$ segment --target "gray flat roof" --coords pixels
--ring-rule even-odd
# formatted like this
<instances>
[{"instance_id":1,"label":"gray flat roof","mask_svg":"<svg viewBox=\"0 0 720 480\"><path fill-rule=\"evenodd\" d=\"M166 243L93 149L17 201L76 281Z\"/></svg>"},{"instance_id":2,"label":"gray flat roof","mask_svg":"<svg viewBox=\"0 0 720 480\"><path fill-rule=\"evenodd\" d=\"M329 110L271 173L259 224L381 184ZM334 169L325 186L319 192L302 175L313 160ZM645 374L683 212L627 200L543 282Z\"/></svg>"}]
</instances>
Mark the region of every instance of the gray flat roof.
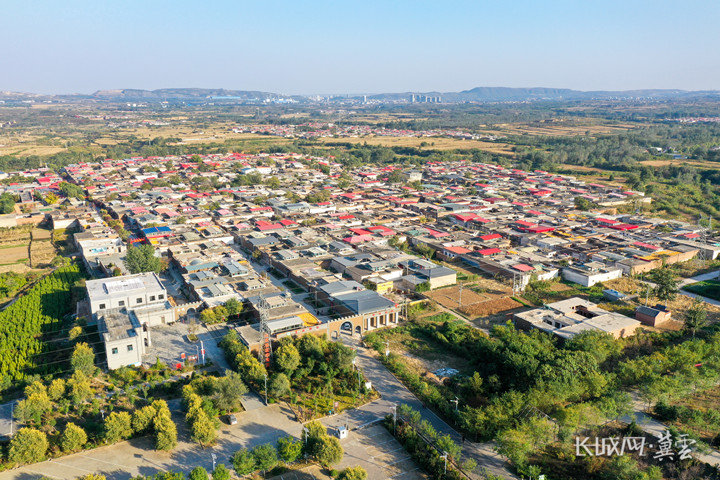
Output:
<instances>
[{"instance_id":1,"label":"gray flat roof","mask_svg":"<svg viewBox=\"0 0 720 480\"><path fill-rule=\"evenodd\" d=\"M128 275L87 281L86 286L90 300L96 300L130 295L134 293L144 292L150 290L164 290L164 287L155 273L140 273L142 274Z\"/></svg>"}]
</instances>

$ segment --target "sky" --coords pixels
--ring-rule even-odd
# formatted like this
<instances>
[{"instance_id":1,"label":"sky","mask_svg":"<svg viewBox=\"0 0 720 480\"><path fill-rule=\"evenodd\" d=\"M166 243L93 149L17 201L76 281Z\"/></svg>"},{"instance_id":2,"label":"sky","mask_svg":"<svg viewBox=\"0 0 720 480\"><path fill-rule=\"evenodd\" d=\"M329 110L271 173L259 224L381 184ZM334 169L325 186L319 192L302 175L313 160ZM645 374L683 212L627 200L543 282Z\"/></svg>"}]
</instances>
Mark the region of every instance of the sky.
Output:
<instances>
[{"instance_id":1,"label":"sky","mask_svg":"<svg viewBox=\"0 0 720 480\"><path fill-rule=\"evenodd\" d=\"M445 91L457 91L483 86L571 88L581 90L620 90L650 88L673 88L691 90L720 89L720 3L716 0L564 0L433 0L296 0L292 1L194 0L0 0L0 90L40 93L91 93L98 90L131 88L148 89L189 87L255 90L287 94L322 94Z\"/></svg>"}]
</instances>

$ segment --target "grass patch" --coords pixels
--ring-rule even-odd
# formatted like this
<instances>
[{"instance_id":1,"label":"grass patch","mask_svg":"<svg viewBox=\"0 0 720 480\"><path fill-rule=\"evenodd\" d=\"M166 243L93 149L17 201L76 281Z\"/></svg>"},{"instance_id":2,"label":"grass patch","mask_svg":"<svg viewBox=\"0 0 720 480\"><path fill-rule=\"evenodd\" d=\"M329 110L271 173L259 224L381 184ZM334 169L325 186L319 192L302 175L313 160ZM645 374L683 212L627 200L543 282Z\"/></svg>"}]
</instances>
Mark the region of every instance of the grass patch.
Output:
<instances>
[{"instance_id":1,"label":"grass patch","mask_svg":"<svg viewBox=\"0 0 720 480\"><path fill-rule=\"evenodd\" d=\"M685 290L689 292L697 294L711 299L720 300L720 281L716 280L707 280L688 285L683 288Z\"/></svg>"}]
</instances>

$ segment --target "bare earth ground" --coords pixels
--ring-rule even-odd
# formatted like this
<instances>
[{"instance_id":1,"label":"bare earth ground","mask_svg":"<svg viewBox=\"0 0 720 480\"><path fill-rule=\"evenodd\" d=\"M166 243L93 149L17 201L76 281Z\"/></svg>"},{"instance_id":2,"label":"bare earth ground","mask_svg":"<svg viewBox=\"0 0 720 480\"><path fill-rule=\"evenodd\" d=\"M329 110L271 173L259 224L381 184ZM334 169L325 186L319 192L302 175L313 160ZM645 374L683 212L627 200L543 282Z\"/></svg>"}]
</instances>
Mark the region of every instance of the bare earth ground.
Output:
<instances>
[{"instance_id":1,"label":"bare earth ground","mask_svg":"<svg viewBox=\"0 0 720 480\"><path fill-rule=\"evenodd\" d=\"M645 295L647 291L646 285L635 279L628 277L623 277L604 283L606 287L631 295L635 294L639 295L637 301L644 305L645 301ZM693 305L693 299L683 295L678 295L672 300L661 300L653 296L651 289L648 301L648 305L662 304L667 306L672 312L672 317L680 322L683 319L687 310ZM720 307L706 303L707 315L708 320L712 322L720 322Z\"/></svg>"},{"instance_id":2,"label":"bare earth ground","mask_svg":"<svg viewBox=\"0 0 720 480\"><path fill-rule=\"evenodd\" d=\"M366 136L368 137L346 138L322 138L318 141L329 145L335 143L355 143L372 145L391 146L400 146L421 148L423 142L427 143L426 149L431 150L478 149L499 154L512 155L511 147L507 144L503 143L488 142L476 140L466 140L454 138L426 137L396 137L374 136Z\"/></svg>"},{"instance_id":3,"label":"bare earth ground","mask_svg":"<svg viewBox=\"0 0 720 480\"><path fill-rule=\"evenodd\" d=\"M463 286L461 294L459 286L446 287L426 293L426 296L446 308L458 311L471 319L492 315L522 307L523 305L510 298L508 287L493 280L482 278L472 284ZM470 288L479 287L481 293L477 293Z\"/></svg>"}]
</instances>

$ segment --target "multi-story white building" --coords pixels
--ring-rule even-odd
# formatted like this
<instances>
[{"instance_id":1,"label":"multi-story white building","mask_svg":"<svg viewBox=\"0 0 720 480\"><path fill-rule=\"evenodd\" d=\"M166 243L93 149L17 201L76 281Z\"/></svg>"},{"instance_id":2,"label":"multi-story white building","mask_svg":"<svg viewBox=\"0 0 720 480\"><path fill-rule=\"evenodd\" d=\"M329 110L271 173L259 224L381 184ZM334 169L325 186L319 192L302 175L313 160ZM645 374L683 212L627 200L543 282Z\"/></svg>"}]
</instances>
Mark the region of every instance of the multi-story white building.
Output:
<instances>
[{"instance_id":1,"label":"multi-story white building","mask_svg":"<svg viewBox=\"0 0 720 480\"><path fill-rule=\"evenodd\" d=\"M144 273L139 274L86 281L91 313L98 324L98 329L105 345L108 368L114 369L130 365L140 365L147 348L151 343L149 327L174 322L176 318L174 309L167 299L167 291L155 273Z\"/></svg>"},{"instance_id":2,"label":"multi-story white building","mask_svg":"<svg viewBox=\"0 0 720 480\"><path fill-rule=\"evenodd\" d=\"M91 313L95 315L104 310L119 308L125 308L129 310L148 305L167 303L167 291L155 273L143 273L137 274L86 281ZM160 322L158 317L158 323L170 323L172 321ZM149 326L157 323L153 322Z\"/></svg>"}]
</instances>

